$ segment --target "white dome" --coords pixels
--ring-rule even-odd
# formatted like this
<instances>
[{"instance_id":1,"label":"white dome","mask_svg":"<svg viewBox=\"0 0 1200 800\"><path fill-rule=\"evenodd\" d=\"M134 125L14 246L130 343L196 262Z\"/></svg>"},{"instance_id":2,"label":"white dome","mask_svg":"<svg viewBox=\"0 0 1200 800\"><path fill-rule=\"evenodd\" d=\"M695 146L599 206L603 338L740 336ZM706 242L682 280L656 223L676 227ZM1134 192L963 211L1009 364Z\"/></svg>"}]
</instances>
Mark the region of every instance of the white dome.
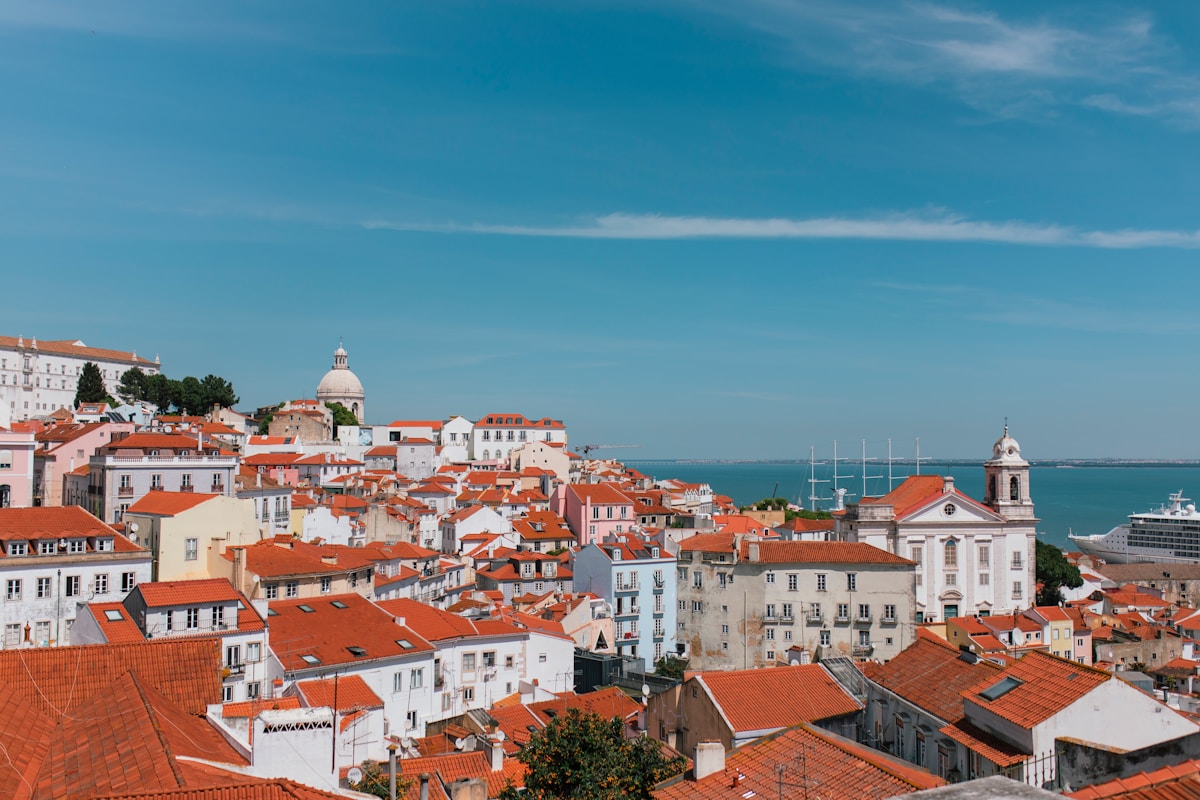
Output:
<instances>
[{"instance_id":1,"label":"white dome","mask_svg":"<svg viewBox=\"0 0 1200 800\"><path fill-rule=\"evenodd\" d=\"M319 383L316 394L318 400L331 399L337 399L343 397L353 397L360 398L364 397L364 391L361 383L355 374L347 368L329 370Z\"/></svg>"},{"instance_id":2,"label":"white dome","mask_svg":"<svg viewBox=\"0 0 1200 800\"><path fill-rule=\"evenodd\" d=\"M1009 435L1008 426L1005 424L1003 435L993 444L993 457L990 463L999 462L1024 465L1025 463L1021 456L1020 445L1014 438Z\"/></svg>"}]
</instances>

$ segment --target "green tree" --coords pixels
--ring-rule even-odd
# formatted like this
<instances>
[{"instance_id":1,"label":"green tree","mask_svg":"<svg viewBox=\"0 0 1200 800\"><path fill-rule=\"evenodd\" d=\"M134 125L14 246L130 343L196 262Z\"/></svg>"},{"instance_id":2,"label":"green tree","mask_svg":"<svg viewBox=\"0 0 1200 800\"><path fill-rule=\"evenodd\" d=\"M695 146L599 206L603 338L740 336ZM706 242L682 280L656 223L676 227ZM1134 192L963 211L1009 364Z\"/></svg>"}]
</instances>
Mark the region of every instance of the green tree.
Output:
<instances>
[{"instance_id":1,"label":"green tree","mask_svg":"<svg viewBox=\"0 0 1200 800\"><path fill-rule=\"evenodd\" d=\"M74 399L76 409L81 403L94 403L106 400L108 393L101 373L97 365L90 361L84 363L77 385L77 392Z\"/></svg>"},{"instance_id":2,"label":"green tree","mask_svg":"<svg viewBox=\"0 0 1200 800\"><path fill-rule=\"evenodd\" d=\"M661 676L678 680L682 680L687 666L687 660L678 658L673 655L669 654L659 659L655 662L655 673Z\"/></svg>"},{"instance_id":3,"label":"green tree","mask_svg":"<svg viewBox=\"0 0 1200 800\"><path fill-rule=\"evenodd\" d=\"M173 382L163 374L159 373L146 376L144 382L145 391L142 399L156 406L160 412L165 413L173 403L176 389Z\"/></svg>"},{"instance_id":4,"label":"green tree","mask_svg":"<svg viewBox=\"0 0 1200 800\"><path fill-rule=\"evenodd\" d=\"M1079 569L1067 561L1061 549L1055 546L1038 540L1036 544L1035 571L1037 581L1040 587L1036 598L1037 604L1042 606L1059 605L1063 602L1061 587L1077 588L1083 584Z\"/></svg>"},{"instance_id":5,"label":"green tree","mask_svg":"<svg viewBox=\"0 0 1200 800\"><path fill-rule=\"evenodd\" d=\"M192 376L188 376L179 381L173 381L172 403L178 412L191 414L201 414L207 411L205 394L200 380Z\"/></svg>"},{"instance_id":6,"label":"green tree","mask_svg":"<svg viewBox=\"0 0 1200 800\"><path fill-rule=\"evenodd\" d=\"M325 404L333 413L333 435L336 440L338 428L342 426L357 426L359 422L355 415L351 411L341 404L336 402L326 402Z\"/></svg>"},{"instance_id":7,"label":"green tree","mask_svg":"<svg viewBox=\"0 0 1200 800\"><path fill-rule=\"evenodd\" d=\"M117 389L118 396L124 403L131 403L146 400L147 376L139 367L133 367L123 373L120 379Z\"/></svg>"},{"instance_id":8,"label":"green tree","mask_svg":"<svg viewBox=\"0 0 1200 800\"><path fill-rule=\"evenodd\" d=\"M203 413L208 413L215 405L224 408L232 408L240 399L235 393L232 385L228 380L212 374L208 374L200 381L202 396L205 403ZM198 408L197 413L202 412Z\"/></svg>"},{"instance_id":9,"label":"green tree","mask_svg":"<svg viewBox=\"0 0 1200 800\"><path fill-rule=\"evenodd\" d=\"M556 716L547 727L535 733L517 756L526 766L525 790L522 794L509 784L500 794L501 800L623 800L627 798L649 800L654 785L685 770L687 760L680 756L668 757L660 743L648 737L625 738L623 721L619 718L606 719L593 712L586 714L572 707L563 715Z\"/></svg>"}]
</instances>

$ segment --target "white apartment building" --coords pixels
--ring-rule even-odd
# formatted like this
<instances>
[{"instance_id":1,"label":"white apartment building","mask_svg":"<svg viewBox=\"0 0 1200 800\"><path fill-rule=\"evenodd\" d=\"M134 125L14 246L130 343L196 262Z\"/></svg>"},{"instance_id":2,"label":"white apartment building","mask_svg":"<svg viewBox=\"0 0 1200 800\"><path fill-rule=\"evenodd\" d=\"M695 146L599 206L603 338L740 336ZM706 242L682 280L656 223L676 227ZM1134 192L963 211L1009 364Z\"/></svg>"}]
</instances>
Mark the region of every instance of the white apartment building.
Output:
<instances>
[{"instance_id":1,"label":"white apartment building","mask_svg":"<svg viewBox=\"0 0 1200 800\"><path fill-rule=\"evenodd\" d=\"M489 414L476 421L471 431L469 458L474 461L496 461L508 466L510 451L530 441L540 441L565 444L567 440L566 428L562 421L545 418L534 420L521 415L508 413L504 414Z\"/></svg>"},{"instance_id":2,"label":"white apartment building","mask_svg":"<svg viewBox=\"0 0 1200 800\"><path fill-rule=\"evenodd\" d=\"M152 555L79 507L0 508L0 542L4 557L0 559L0 586L3 590L0 611L3 649L70 644L71 623L76 618L77 605L98 601L118 601L139 584L150 580Z\"/></svg>"},{"instance_id":3,"label":"white apartment building","mask_svg":"<svg viewBox=\"0 0 1200 800\"><path fill-rule=\"evenodd\" d=\"M136 353L87 346L81 340L41 341L20 337L0 336L0 404L7 407L16 421L47 415L60 408L74 409L74 400L83 366L88 361L95 363L100 371L110 395L115 396L122 373L136 366L148 375L157 374L161 369L157 356L153 362L138 357Z\"/></svg>"},{"instance_id":4,"label":"white apartment building","mask_svg":"<svg viewBox=\"0 0 1200 800\"><path fill-rule=\"evenodd\" d=\"M64 504L82 505L102 519L118 523L127 509L151 491L196 492L231 496L234 491L234 478L239 466L237 454L222 454L220 448L210 440L179 434L153 433L135 433L112 440L89 459L86 495L80 496L68 486L63 500Z\"/></svg>"}]
</instances>

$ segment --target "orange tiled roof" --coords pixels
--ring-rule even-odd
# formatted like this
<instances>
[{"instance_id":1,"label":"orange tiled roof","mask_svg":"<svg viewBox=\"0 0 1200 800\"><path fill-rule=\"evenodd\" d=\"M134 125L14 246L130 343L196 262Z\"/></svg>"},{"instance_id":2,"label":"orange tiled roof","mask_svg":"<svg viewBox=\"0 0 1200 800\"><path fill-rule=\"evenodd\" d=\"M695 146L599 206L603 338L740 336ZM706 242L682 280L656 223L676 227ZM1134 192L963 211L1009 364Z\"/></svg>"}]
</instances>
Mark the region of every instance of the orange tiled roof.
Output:
<instances>
[{"instance_id":1,"label":"orange tiled roof","mask_svg":"<svg viewBox=\"0 0 1200 800\"><path fill-rule=\"evenodd\" d=\"M658 800L743 800L750 797L775 798L779 791L779 765L785 765L785 782L790 786L803 784L809 787L810 795L825 800L857 800L864 797L885 798L945 785L945 781L909 763L806 724L802 724L747 744L730 753L725 759L725 769L697 781L679 778L660 784L653 793ZM799 789L789 788L786 797L802 795ZM797 764L797 753L804 753L803 766Z\"/></svg>"},{"instance_id":2,"label":"orange tiled roof","mask_svg":"<svg viewBox=\"0 0 1200 800\"><path fill-rule=\"evenodd\" d=\"M117 602L110 603L92 603L87 605L87 611L91 614L103 633L107 643L132 643L145 641L145 636L129 614L123 603ZM120 615L120 620L109 620L107 614L112 611Z\"/></svg>"},{"instance_id":3,"label":"orange tiled roof","mask_svg":"<svg viewBox=\"0 0 1200 800\"><path fill-rule=\"evenodd\" d=\"M444 786L463 778L483 778L487 785L487 797L497 797L510 779L517 788L523 786L525 771L524 764L515 759L504 759L504 769L498 772L492 772L486 755L480 750L468 753L456 753L447 755L402 759L398 763L404 776L414 779L423 772L436 775ZM413 780L406 796L412 800L419 800L419 782Z\"/></svg>"},{"instance_id":4,"label":"orange tiled roof","mask_svg":"<svg viewBox=\"0 0 1200 800\"><path fill-rule=\"evenodd\" d=\"M815 721L857 712L863 707L842 688L827 670L817 663L773 668L699 673L692 678L705 687L734 732L770 730L786 727L802 722Z\"/></svg>"},{"instance_id":5,"label":"orange tiled roof","mask_svg":"<svg viewBox=\"0 0 1200 800\"><path fill-rule=\"evenodd\" d=\"M24 346L26 350L79 357L87 359L122 362L132 364L158 367L155 363L129 352L103 348L88 347L81 340L37 340L36 349L32 346L34 339L25 340ZM0 348L9 349L17 348L19 337L0 336Z\"/></svg>"},{"instance_id":6,"label":"orange tiled roof","mask_svg":"<svg viewBox=\"0 0 1200 800\"><path fill-rule=\"evenodd\" d=\"M1076 800L1182 800L1200 797L1200 759L1191 759L1184 762L1090 786L1065 795Z\"/></svg>"},{"instance_id":7,"label":"orange tiled roof","mask_svg":"<svg viewBox=\"0 0 1200 800\"><path fill-rule=\"evenodd\" d=\"M370 709L383 708L383 701L371 690L359 675L349 675L335 679L325 679L302 681L295 685L309 707L333 707L336 696L337 711L342 712L359 709Z\"/></svg>"},{"instance_id":8,"label":"orange tiled roof","mask_svg":"<svg viewBox=\"0 0 1200 800\"><path fill-rule=\"evenodd\" d=\"M279 696L272 699L262 699L246 701L224 703L221 708L221 715L225 718L253 718L262 711L271 710L293 709L301 707L300 698L293 696Z\"/></svg>"},{"instance_id":9,"label":"orange tiled roof","mask_svg":"<svg viewBox=\"0 0 1200 800\"><path fill-rule=\"evenodd\" d=\"M379 601L377 605L394 616L404 618L406 625L415 631L422 638L431 642L440 642L452 639L476 636L513 635L521 635L521 630L508 624L487 620L473 621L449 612L441 610L415 600L402 598L393 600Z\"/></svg>"},{"instance_id":10,"label":"orange tiled roof","mask_svg":"<svg viewBox=\"0 0 1200 800\"><path fill-rule=\"evenodd\" d=\"M868 544L860 542L759 541L758 546L760 563L831 563L884 564L902 566L913 566L914 562ZM739 559L748 560L750 542L742 540Z\"/></svg>"},{"instance_id":11,"label":"orange tiled roof","mask_svg":"<svg viewBox=\"0 0 1200 800\"><path fill-rule=\"evenodd\" d=\"M941 728L940 732L963 745L969 750L978 754L1002 768L1025 762L1030 756L1009 744L973 725L964 719L960 719Z\"/></svg>"},{"instance_id":12,"label":"orange tiled roof","mask_svg":"<svg viewBox=\"0 0 1200 800\"><path fill-rule=\"evenodd\" d=\"M915 642L885 664L875 666L870 676L871 680L949 724L964 717L962 692L987 678L996 679L1001 671L1000 667L984 660L972 664L960 658L960 653L947 643L938 643L928 638L918 638Z\"/></svg>"},{"instance_id":13,"label":"orange tiled roof","mask_svg":"<svg viewBox=\"0 0 1200 800\"><path fill-rule=\"evenodd\" d=\"M876 504L891 505L897 518L911 508L922 504L931 497L942 493L944 481L941 475L920 475L907 477L899 486L883 496L878 498L864 498L860 501L864 504Z\"/></svg>"},{"instance_id":14,"label":"orange tiled roof","mask_svg":"<svg viewBox=\"0 0 1200 800\"><path fill-rule=\"evenodd\" d=\"M567 484L566 489L577 497L580 502L589 502L593 504L617 504L632 505L632 500L616 488L610 483L599 483L595 484Z\"/></svg>"},{"instance_id":15,"label":"orange tiled roof","mask_svg":"<svg viewBox=\"0 0 1200 800\"><path fill-rule=\"evenodd\" d=\"M961 692L963 697L1000 717L1024 728L1033 727L1068 707L1100 685L1114 678L1108 673L1039 651L1033 650L998 674L990 676L974 686ZM1021 682L1002 696L990 701L980 694L1006 676Z\"/></svg>"},{"instance_id":16,"label":"orange tiled roof","mask_svg":"<svg viewBox=\"0 0 1200 800\"><path fill-rule=\"evenodd\" d=\"M140 592L148 607L154 608L205 603L237 602L241 597L226 578L144 583L135 587L134 591Z\"/></svg>"},{"instance_id":17,"label":"orange tiled roof","mask_svg":"<svg viewBox=\"0 0 1200 800\"><path fill-rule=\"evenodd\" d=\"M396 658L432 651L434 647L409 627L396 624L394 616L356 593L280 601L271 603L271 648L285 670L289 672L385 658ZM366 652L358 656L349 648L360 648ZM304 656L316 657L317 663L305 661ZM401 640L409 642L410 648L400 644Z\"/></svg>"},{"instance_id":18,"label":"orange tiled roof","mask_svg":"<svg viewBox=\"0 0 1200 800\"><path fill-rule=\"evenodd\" d=\"M716 532L712 533L696 534L681 541L679 545L679 552L726 553L732 553L734 549L735 538L733 532Z\"/></svg>"},{"instance_id":19,"label":"orange tiled roof","mask_svg":"<svg viewBox=\"0 0 1200 800\"><path fill-rule=\"evenodd\" d=\"M643 710L642 706L616 687L608 687L597 691L581 694L570 692L557 695L556 699L531 704L526 708L545 725L549 723L553 717L565 714L567 709L576 708L585 713L595 713L605 718L616 717L626 721Z\"/></svg>"},{"instance_id":20,"label":"orange tiled roof","mask_svg":"<svg viewBox=\"0 0 1200 800\"><path fill-rule=\"evenodd\" d=\"M0 650L0 672L17 692L52 720L74 712L79 705L107 688L116 678L128 671L135 671L146 685L152 686L189 713L203 716L209 704L220 702L220 641L214 638L189 638L176 640L168 639L129 643L43 648Z\"/></svg>"},{"instance_id":21,"label":"orange tiled roof","mask_svg":"<svg viewBox=\"0 0 1200 800\"><path fill-rule=\"evenodd\" d=\"M6 539L19 538L37 539L42 538L110 537L121 538L114 529L79 506L52 507L0 508L0 538Z\"/></svg>"}]
</instances>

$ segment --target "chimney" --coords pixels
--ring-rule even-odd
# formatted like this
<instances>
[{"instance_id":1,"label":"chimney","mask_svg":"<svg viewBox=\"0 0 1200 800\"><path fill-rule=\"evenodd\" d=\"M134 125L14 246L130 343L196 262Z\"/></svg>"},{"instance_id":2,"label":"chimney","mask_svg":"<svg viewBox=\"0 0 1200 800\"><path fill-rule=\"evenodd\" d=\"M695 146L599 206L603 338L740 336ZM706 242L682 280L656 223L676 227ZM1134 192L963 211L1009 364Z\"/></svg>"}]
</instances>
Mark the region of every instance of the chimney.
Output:
<instances>
[{"instance_id":1,"label":"chimney","mask_svg":"<svg viewBox=\"0 0 1200 800\"><path fill-rule=\"evenodd\" d=\"M244 571L244 550L239 547L234 549L233 556L233 584L239 591L243 591Z\"/></svg>"},{"instance_id":2,"label":"chimney","mask_svg":"<svg viewBox=\"0 0 1200 800\"><path fill-rule=\"evenodd\" d=\"M719 741L707 741L696 744L694 759L694 779L698 781L715 773L723 771L725 767L725 748Z\"/></svg>"},{"instance_id":3,"label":"chimney","mask_svg":"<svg viewBox=\"0 0 1200 800\"><path fill-rule=\"evenodd\" d=\"M463 778L453 782L447 787L450 800L487 800L486 782L479 778Z\"/></svg>"},{"instance_id":4,"label":"chimney","mask_svg":"<svg viewBox=\"0 0 1200 800\"><path fill-rule=\"evenodd\" d=\"M422 772L419 776L420 787L419 794L420 800L429 800L429 789L430 775L426 772Z\"/></svg>"},{"instance_id":5,"label":"chimney","mask_svg":"<svg viewBox=\"0 0 1200 800\"><path fill-rule=\"evenodd\" d=\"M484 738L484 747L490 763L490 768L492 772L499 772L503 770L504 757L503 734L499 733L494 733Z\"/></svg>"},{"instance_id":6,"label":"chimney","mask_svg":"<svg viewBox=\"0 0 1200 800\"><path fill-rule=\"evenodd\" d=\"M954 492L954 478L951 476L945 476L943 479L943 494L950 494Z\"/></svg>"},{"instance_id":7,"label":"chimney","mask_svg":"<svg viewBox=\"0 0 1200 800\"><path fill-rule=\"evenodd\" d=\"M748 542L748 558L750 562L760 562L760 547L758 541Z\"/></svg>"},{"instance_id":8,"label":"chimney","mask_svg":"<svg viewBox=\"0 0 1200 800\"><path fill-rule=\"evenodd\" d=\"M399 616L394 619L396 625L402 627L406 627L406 616Z\"/></svg>"}]
</instances>

